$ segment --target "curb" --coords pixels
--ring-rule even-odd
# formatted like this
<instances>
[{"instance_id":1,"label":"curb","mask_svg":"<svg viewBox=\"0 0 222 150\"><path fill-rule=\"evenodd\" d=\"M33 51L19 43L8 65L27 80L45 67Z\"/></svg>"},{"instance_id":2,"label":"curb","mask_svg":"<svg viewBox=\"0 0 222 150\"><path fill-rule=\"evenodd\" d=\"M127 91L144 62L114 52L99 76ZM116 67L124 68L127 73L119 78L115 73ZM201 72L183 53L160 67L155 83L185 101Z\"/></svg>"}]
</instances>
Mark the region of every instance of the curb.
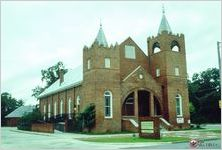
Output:
<instances>
[{"instance_id":1,"label":"curb","mask_svg":"<svg viewBox=\"0 0 222 150\"><path fill-rule=\"evenodd\" d=\"M10 131L22 133L30 134L34 135L32 134L37 135L50 136L52 135L48 134L40 133L30 131L26 131L14 130L10 130Z\"/></svg>"}]
</instances>

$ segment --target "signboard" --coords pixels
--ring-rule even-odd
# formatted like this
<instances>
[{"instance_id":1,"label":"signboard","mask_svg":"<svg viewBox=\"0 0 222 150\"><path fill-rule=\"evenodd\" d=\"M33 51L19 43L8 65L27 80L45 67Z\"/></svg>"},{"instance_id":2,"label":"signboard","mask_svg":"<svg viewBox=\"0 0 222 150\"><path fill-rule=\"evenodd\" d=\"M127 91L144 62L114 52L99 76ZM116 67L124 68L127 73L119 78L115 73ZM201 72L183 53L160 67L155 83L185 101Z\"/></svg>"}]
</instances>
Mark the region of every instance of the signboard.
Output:
<instances>
[{"instance_id":1,"label":"signboard","mask_svg":"<svg viewBox=\"0 0 222 150\"><path fill-rule=\"evenodd\" d=\"M160 139L160 122L159 117L139 117L139 136L145 138L149 138Z\"/></svg>"},{"instance_id":2,"label":"signboard","mask_svg":"<svg viewBox=\"0 0 222 150\"><path fill-rule=\"evenodd\" d=\"M184 118L177 118L177 123L184 123Z\"/></svg>"},{"instance_id":3,"label":"signboard","mask_svg":"<svg viewBox=\"0 0 222 150\"><path fill-rule=\"evenodd\" d=\"M141 121L141 132L144 133L153 133L154 128L154 124L153 121Z\"/></svg>"}]
</instances>

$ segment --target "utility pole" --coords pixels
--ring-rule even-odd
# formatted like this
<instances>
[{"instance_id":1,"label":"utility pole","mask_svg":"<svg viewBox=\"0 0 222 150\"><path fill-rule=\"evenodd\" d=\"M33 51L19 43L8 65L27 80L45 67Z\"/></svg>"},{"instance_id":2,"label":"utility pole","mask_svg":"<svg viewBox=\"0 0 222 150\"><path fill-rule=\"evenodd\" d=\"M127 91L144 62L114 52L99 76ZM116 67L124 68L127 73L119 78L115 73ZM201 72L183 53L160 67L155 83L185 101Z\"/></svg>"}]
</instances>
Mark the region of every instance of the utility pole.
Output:
<instances>
[{"instance_id":1,"label":"utility pole","mask_svg":"<svg viewBox=\"0 0 222 150\"><path fill-rule=\"evenodd\" d=\"M220 50L220 46L221 42L217 41L217 46L218 58L219 68L220 76L220 80L221 78L221 59Z\"/></svg>"},{"instance_id":2,"label":"utility pole","mask_svg":"<svg viewBox=\"0 0 222 150\"><path fill-rule=\"evenodd\" d=\"M221 46L220 48L221 44L220 46L221 42L217 41L217 45L218 59L219 66L220 80L220 85L222 83L221 76L221 59L220 50ZM221 110L221 100L219 100L219 107Z\"/></svg>"}]
</instances>

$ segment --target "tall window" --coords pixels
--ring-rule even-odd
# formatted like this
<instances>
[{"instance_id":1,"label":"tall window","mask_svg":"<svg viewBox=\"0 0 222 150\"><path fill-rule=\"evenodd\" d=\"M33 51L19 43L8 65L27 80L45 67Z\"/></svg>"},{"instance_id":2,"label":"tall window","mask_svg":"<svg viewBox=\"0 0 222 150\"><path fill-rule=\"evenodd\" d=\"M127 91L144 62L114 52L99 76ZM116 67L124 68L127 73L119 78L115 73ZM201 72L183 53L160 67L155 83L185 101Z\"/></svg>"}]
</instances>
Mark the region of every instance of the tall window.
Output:
<instances>
[{"instance_id":1,"label":"tall window","mask_svg":"<svg viewBox=\"0 0 222 150\"><path fill-rule=\"evenodd\" d=\"M105 68L110 68L110 58L105 58Z\"/></svg>"},{"instance_id":2,"label":"tall window","mask_svg":"<svg viewBox=\"0 0 222 150\"><path fill-rule=\"evenodd\" d=\"M182 100L181 95L177 94L175 98L176 100L176 114L178 117L182 117L183 116L182 111Z\"/></svg>"},{"instance_id":3,"label":"tall window","mask_svg":"<svg viewBox=\"0 0 222 150\"><path fill-rule=\"evenodd\" d=\"M104 101L105 105L104 106L104 110L105 118L112 118L112 93L109 91L105 91L104 94Z\"/></svg>"},{"instance_id":4,"label":"tall window","mask_svg":"<svg viewBox=\"0 0 222 150\"><path fill-rule=\"evenodd\" d=\"M135 51L135 47L133 46L125 45L125 58L135 59L136 57Z\"/></svg>"},{"instance_id":5,"label":"tall window","mask_svg":"<svg viewBox=\"0 0 222 150\"><path fill-rule=\"evenodd\" d=\"M175 76L179 76L179 67L175 67Z\"/></svg>"},{"instance_id":6,"label":"tall window","mask_svg":"<svg viewBox=\"0 0 222 150\"><path fill-rule=\"evenodd\" d=\"M62 117L63 111L63 100L60 100L60 114Z\"/></svg>"},{"instance_id":7,"label":"tall window","mask_svg":"<svg viewBox=\"0 0 222 150\"><path fill-rule=\"evenodd\" d=\"M54 117L56 117L57 113L57 102L55 102L54 105Z\"/></svg>"},{"instance_id":8,"label":"tall window","mask_svg":"<svg viewBox=\"0 0 222 150\"><path fill-rule=\"evenodd\" d=\"M80 96L77 96L77 102L76 100L77 107L77 111L80 112Z\"/></svg>"},{"instance_id":9,"label":"tall window","mask_svg":"<svg viewBox=\"0 0 222 150\"><path fill-rule=\"evenodd\" d=\"M46 117L46 105L44 103L44 108L43 112L44 114L43 118L45 121Z\"/></svg>"},{"instance_id":10,"label":"tall window","mask_svg":"<svg viewBox=\"0 0 222 150\"><path fill-rule=\"evenodd\" d=\"M156 70L156 77L159 77L160 75L160 69L158 67Z\"/></svg>"},{"instance_id":11,"label":"tall window","mask_svg":"<svg viewBox=\"0 0 222 150\"><path fill-rule=\"evenodd\" d=\"M87 62L87 68L88 70L91 69L91 59L88 59Z\"/></svg>"},{"instance_id":12,"label":"tall window","mask_svg":"<svg viewBox=\"0 0 222 150\"><path fill-rule=\"evenodd\" d=\"M68 111L69 119L71 119L71 98L69 98L68 103Z\"/></svg>"},{"instance_id":13,"label":"tall window","mask_svg":"<svg viewBox=\"0 0 222 150\"><path fill-rule=\"evenodd\" d=\"M52 117L51 116L51 111L50 102L48 105L48 118Z\"/></svg>"}]
</instances>

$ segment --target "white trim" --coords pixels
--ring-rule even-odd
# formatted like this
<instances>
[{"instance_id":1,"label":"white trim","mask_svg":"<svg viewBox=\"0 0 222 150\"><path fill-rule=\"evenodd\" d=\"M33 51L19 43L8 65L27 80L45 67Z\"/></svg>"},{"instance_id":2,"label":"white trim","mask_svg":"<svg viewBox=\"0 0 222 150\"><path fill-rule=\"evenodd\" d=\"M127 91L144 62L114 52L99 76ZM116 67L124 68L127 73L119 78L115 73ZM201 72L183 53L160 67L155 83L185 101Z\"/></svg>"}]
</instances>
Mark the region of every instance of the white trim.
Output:
<instances>
[{"instance_id":1,"label":"white trim","mask_svg":"<svg viewBox=\"0 0 222 150\"><path fill-rule=\"evenodd\" d=\"M135 69L123 79L123 82L127 80L130 76L138 70L141 66L140 65Z\"/></svg>"},{"instance_id":2,"label":"white trim","mask_svg":"<svg viewBox=\"0 0 222 150\"><path fill-rule=\"evenodd\" d=\"M182 117L183 116L182 103L182 98L180 94L177 94L175 98L176 100L176 116L178 117ZM179 97L179 104L180 106L179 105L180 109L180 115L177 115L177 97Z\"/></svg>"},{"instance_id":3,"label":"white trim","mask_svg":"<svg viewBox=\"0 0 222 150\"><path fill-rule=\"evenodd\" d=\"M110 91L105 91L104 94L104 118L109 119L113 118L113 105L112 100L113 102L112 96L112 92ZM105 96L110 96L110 116L106 116L105 113L105 107L106 109L105 104ZM106 92L110 93L108 94L110 95L105 95Z\"/></svg>"},{"instance_id":4,"label":"white trim","mask_svg":"<svg viewBox=\"0 0 222 150\"><path fill-rule=\"evenodd\" d=\"M46 104L44 104L43 109L44 116L43 117L44 121L46 118Z\"/></svg>"}]
</instances>

